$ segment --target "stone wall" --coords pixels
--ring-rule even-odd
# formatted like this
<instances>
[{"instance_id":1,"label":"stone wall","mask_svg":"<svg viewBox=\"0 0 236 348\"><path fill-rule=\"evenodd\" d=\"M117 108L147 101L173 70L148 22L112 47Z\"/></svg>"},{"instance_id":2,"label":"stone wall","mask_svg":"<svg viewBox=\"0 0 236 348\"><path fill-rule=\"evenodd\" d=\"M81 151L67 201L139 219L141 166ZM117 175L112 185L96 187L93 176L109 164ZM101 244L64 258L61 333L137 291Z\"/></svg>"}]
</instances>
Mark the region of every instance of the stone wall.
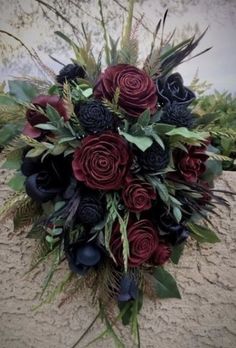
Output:
<instances>
[{"instance_id":1,"label":"stone wall","mask_svg":"<svg viewBox=\"0 0 236 348\"><path fill-rule=\"evenodd\" d=\"M174 267L170 265L169 268L176 278L182 295L182 300L171 299L153 302L146 298L140 318L141 339L143 348L210 348L231 348L236 346L236 216L236 200L232 196L228 198L230 205L230 209L222 208L218 210L220 217L212 217L217 233L221 239L221 243L213 245L204 245L199 249L194 243L192 248L186 248L184 255L179 265ZM17 235L13 234L12 222L8 221L0 226L0 348L71 348L75 342L96 315L97 311L88 301L86 291L66 305L59 307L59 298L51 304L42 306L39 310L33 311L33 307L39 303L40 288L44 276L43 267L29 276L25 276L30 260L34 241L24 238L24 230ZM236 173L225 172L223 176L218 180L216 188L235 191ZM7 173L1 172L0 200L6 199L10 193L4 184ZM79 347L83 347L87 341L100 332L102 324L98 323ZM109 339L95 344L90 347L115 347ZM63 265L58 277L63 275L67 267ZM129 333L125 331L124 333L128 340ZM127 342L127 348L132 346Z\"/></svg>"}]
</instances>

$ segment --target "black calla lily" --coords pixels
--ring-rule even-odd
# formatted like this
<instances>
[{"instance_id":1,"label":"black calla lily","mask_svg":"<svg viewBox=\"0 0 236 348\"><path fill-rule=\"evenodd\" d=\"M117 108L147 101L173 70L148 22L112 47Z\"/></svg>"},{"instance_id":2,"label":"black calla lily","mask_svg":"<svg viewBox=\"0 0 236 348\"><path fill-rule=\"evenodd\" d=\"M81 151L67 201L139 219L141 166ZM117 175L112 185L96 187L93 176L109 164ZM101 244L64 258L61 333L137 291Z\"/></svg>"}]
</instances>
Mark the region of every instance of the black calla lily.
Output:
<instances>
[{"instance_id":1,"label":"black calla lily","mask_svg":"<svg viewBox=\"0 0 236 348\"><path fill-rule=\"evenodd\" d=\"M79 243L81 244L75 244L69 247L69 249L67 253L66 252L67 255L69 266L72 271L81 275L83 275L91 268L97 266L100 262L102 258L102 254L101 250L96 244L90 243L83 244Z\"/></svg>"},{"instance_id":2,"label":"black calla lily","mask_svg":"<svg viewBox=\"0 0 236 348\"><path fill-rule=\"evenodd\" d=\"M128 274L124 274L120 282L120 290L117 300L118 298L118 302L125 302L136 299L138 295L138 287L134 278L134 277L127 273Z\"/></svg>"},{"instance_id":3,"label":"black calla lily","mask_svg":"<svg viewBox=\"0 0 236 348\"><path fill-rule=\"evenodd\" d=\"M28 177L27 178L25 182L25 188L26 192L33 200L37 202L42 203L46 202L52 199L63 190L62 189L61 187L52 187L51 183L50 178L46 172L38 172L40 173L33 174Z\"/></svg>"},{"instance_id":4,"label":"black calla lily","mask_svg":"<svg viewBox=\"0 0 236 348\"><path fill-rule=\"evenodd\" d=\"M63 193L70 184L71 176L72 169L70 164L71 160L70 158L65 158L61 155L57 156L48 155L42 162L41 157L33 158L24 157L23 162L21 168L22 173L27 177L25 182L25 186L26 192L32 199L40 203L46 202L52 199L57 195Z\"/></svg>"}]
</instances>

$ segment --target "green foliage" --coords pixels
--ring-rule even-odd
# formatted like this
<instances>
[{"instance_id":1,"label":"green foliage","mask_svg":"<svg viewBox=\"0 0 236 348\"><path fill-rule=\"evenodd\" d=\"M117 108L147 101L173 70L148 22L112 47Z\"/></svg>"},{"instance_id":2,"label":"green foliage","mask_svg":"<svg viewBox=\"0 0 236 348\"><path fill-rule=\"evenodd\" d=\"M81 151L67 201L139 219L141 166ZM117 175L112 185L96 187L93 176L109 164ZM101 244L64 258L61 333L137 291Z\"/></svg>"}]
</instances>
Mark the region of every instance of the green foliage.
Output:
<instances>
[{"instance_id":1,"label":"green foliage","mask_svg":"<svg viewBox=\"0 0 236 348\"><path fill-rule=\"evenodd\" d=\"M144 136L134 136L125 132L124 132L120 130L119 133L121 135L129 142L136 145L140 150L144 152L145 151L152 145L153 141L150 137Z\"/></svg>"},{"instance_id":2,"label":"green foliage","mask_svg":"<svg viewBox=\"0 0 236 348\"><path fill-rule=\"evenodd\" d=\"M13 97L8 93L4 92L5 85L3 83L0 87L1 91L0 92L0 147L3 147L10 143L22 130L25 116L25 108L17 103L14 97Z\"/></svg>"},{"instance_id":3,"label":"green foliage","mask_svg":"<svg viewBox=\"0 0 236 348\"><path fill-rule=\"evenodd\" d=\"M105 226L105 244L109 251L112 256L110 249L109 244L112 231L112 227L115 220L117 219L119 223L120 227L121 238L123 245L123 255L125 271L127 271L128 267L129 248L129 244L127 236L127 226L129 218L129 212L125 213L124 217L122 217L119 213L118 208L119 200L119 196L115 194L114 195L110 194L107 194L107 211L109 208L109 214L107 218L107 223Z\"/></svg>"},{"instance_id":4,"label":"green foliage","mask_svg":"<svg viewBox=\"0 0 236 348\"><path fill-rule=\"evenodd\" d=\"M25 176L24 176L20 173L16 173L13 178L10 179L8 183L8 186L15 191L23 191L24 188Z\"/></svg>"},{"instance_id":5,"label":"green foliage","mask_svg":"<svg viewBox=\"0 0 236 348\"><path fill-rule=\"evenodd\" d=\"M131 327L131 333L134 338L137 342L138 348L140 345L139 328L138 319L138 315L141 309L142 309L143 301L143 293L139 289L137 298L128 302L122 302L118 303L119 308L122 316L121 317L123 325L130 325Z\"/></svg>"},{"instance_id":6,"label":"green foliage","mask_svg":"<svg viewBox=\"0 0 236 348\"><path fill-rule=\"evenodd\" d=\"M27 194L26 194L22 192L17 192L14 194L5 201L0 208L0 221L2 221L7 218L12 216L17 209L18 209L27 202L29 198L28 198Z\"/></svg>"},{"instance_id":7,"label":"green foliage","mask_svg":"<svg viewBox=\"0 0 236 348\"><path fill-rule=\"evenodd\" d=\"M100 61L99 58L97 63L95 58L92 51L91 42L91 34L86 35L86 41L85 43L81 45L81 47L76 44L69 38L66 35L59 31L56 31L55 34L61 38L69 44L72 48L74 52L75 56L74 63L78 63L78 64L86 69L87 76L89 81L93 83L94 82L95 82L101 70Z\"/></svg>"},{"instance_id":8,"label":"green foliage","mask_svg":"<svg viewBox=\"0 0 236 348\"><path fill-rule=\"evenodd\" d=\"M171 259L171 260L174 264L178 264L181 257L184 249L185 243L180 243L182 244L177 245L172 248Z\"/></svg>"},{"instance_id":9,"label":"green foliage","mask_svg":"<svg viewBox=\"0 0 236 348\"><path fill-rule=\"evenodd\" d=\"M37 96L39 93L38 89L32 84L31 83L19 80L12 80L8 82L9 86L9 94L14 97L18 100L25 102L31 102L33 98Z\"/></svg>"},{"instance_id":10,"label":"green foliage","mask_svg":"<svg viewBox=\"0 0 236 348\"><path fill-rule=\"evenodd\" d=\"M158 267L154 270L153 277L153 283L158 297L163 299L166 298L176 298L180 299L181 297L175 280L169 272L167 271L162 267Z\"/></svg>"},{"instance_id":11,"label":"green foliage","mask_svg":"<svg viewBox=\"0 0 236 348\"><path fill-rule=\"evenodd\" d=\"M194 36L177 44L171 42L174 36L175 31L164 40L164 31L165 23L168 11L166 11L164 15L162 20L159 21L153 34L153 40L151 46L151 51L145 60L144 69L150 76L156 77L160 75L163 77L167 75L175 68L187 58L197 46L206 33L207 29L197 38ZM159 47L155 47L155 42L160 29L162 24L162 28L161 39L159 45ZM191 59L200 55L208 51L211 48L207 48L194 56Z\"/></svg>"},{"instance_id":12,"label":"green foliage","mask_svg":"<svg viewBox=\"0 0 236 348\"><path fill-rule=\"evenodd\" d=\"M196 100L195 105L194 111L199 115L197 122L198 129L205 130L209 132L212 138L214 146L218 148L221 155L228 157L228 158L223 159L223 168L226 170L236 170L236 98L227 92L220 93L215 90L214 94L202 96Z\"/></svg>"},{"instance_id":13,"label":"green foliage","mask_svg":"<svg viewBox=\"0 0 236 348\"><path fill-rule=\"evenodd\" d=\"M211 243L216 243L220 241L220 240L214 232L207 227L205 226L198 225L194 223L190 222L187 223L187 228L189 229L191 236L195 239L200 243L206 243L204 242Z\"/></svg>"}]
</instances>

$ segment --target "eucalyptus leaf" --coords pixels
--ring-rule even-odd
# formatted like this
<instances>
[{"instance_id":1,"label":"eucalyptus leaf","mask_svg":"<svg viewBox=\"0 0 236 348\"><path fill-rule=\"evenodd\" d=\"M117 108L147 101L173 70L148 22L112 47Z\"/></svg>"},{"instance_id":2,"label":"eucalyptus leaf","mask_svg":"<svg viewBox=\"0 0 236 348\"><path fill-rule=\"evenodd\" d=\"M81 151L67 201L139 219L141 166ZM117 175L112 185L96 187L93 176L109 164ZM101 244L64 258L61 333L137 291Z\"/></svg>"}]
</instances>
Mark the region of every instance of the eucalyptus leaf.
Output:
<instances>
[{"instance_id":1,"label":"eucalyptus leaf","mask_svg":"<svg viewBox=\"0 0 236 348\"><path fill-rule=\"evenodd\" d=\"M0 95L0 105L9 106L13 106L17 105L17 103L14 97L13 97L9 95Z\"/></svg>"},{"instance_id":2,"label":"eucalyptus leaf","mask_svg":"<svg viewBox=\"0 0 236 348\"><path fill-rule=\"evenodd\" d=\"M45 147L36 147L38 148L34 148L27 152L26 157L37 157L43 154L44 151L46 150Z\"/></svg>"},{"instance_id":3,"label":"eucalyptus leaf","mask_svg":"<svg viewBox=\"0 0 236 348\"><path fill-rule=\"evenodd\" d=\"M145 151L152 145L153 141L150 137L144 136L134 136L124 132L120 130L119 132L127 141L136 145L140 150L144 152Z\"/></svg>"},{"instance_id":4,"label":"eucalyptus leaf","mask_svg":"<svg viewBox=\"0 0 236 348\"><path fill-rule=\"evenodd\" d=\"M49 105L47 105L46 112L48 119L54 124L60 121L61 117L57 110L56 109Z\"/></svg>"},{"instance_id":5,"label":"eucalyptus leaf","mask_svg":"<svg viewBox=\"0 0 236 348\"><path fill-rule=\"evenodd\" d=\"M0 145L4 146L9 143L9 142L21 132L21 125L19 124L9 124L11 123L3 125L0 129Z\"/></svg>"},{"instance_id":6,"label":"eucalyptus leaf","mask_svg":"<svg viewBox=\"0 0 236 348\"><path fill-rule=\"evenodd\" d=\"M181 256L182 256L185 244L186 243L181 243L181 244L174 246L172 249L171 257L170 257L172 262L175 264L178 264Z\"/></svg>"},{"instance_id":7,"label":"eucalyptus leaf","mask_svg":"<svg viewBox=\"0 0 236 348\"><path fill-rule=\"evenodd\" d=\"M172 130L167 132L166 135L171 136L179 136L190 139L203 141L206 140L207 137L209 137L209 133L207 132L191 131L189 130L185 127L177 127L179 128L172 129Z\"/></svg>"},{"instance_id":8,"label":"eucalyptus leaf","mask_svg":"<svg viewBox=\"0 0 236 348\"><path fill-rule=\"evenodd\" d=\"M177 207L175 206L173 209L173 214L177 223L181 223L180 222L182 218L182 214L181 210Z\"/></svg>"},{"instance_id":9,"label":"eucalyptus leaf","mask_svg":"<svg viewBox=\"0 0 236 348\"><path fill-rule=\"evenodd\" d=\"M179 291L175 280L171 274L166 270L162 267L157 267L159 268L156 268L153 274L154 279L155 279L154 283L156 292L158 297L163 299L166 298L181 298L180 292Z\"/></svg>"},{"instance_id":10,"label":"eucalyptus leaf","mask_svg":"<svg viewBox=\"0 0 236 348\"><path fill-rule=\"evenodd\" d=\"M49 123L40 124L42 123L35 125L35 127L43 130L56 131L57 131L57 127L56 127L53 125Z\"/></svg>"},{"instance_id":11,"label":"eucalyptus leaf","mask_svg":"<svg viewBox=\"0 0 236 348\"><path fill-rule=\"evenodd\" d=\"M25 178L26 177L19 173L17 173L13 178L12 177L8 183L8 186L14 190L15 191L22 191L24 187Z\"/></svg>"},{"instance_id":12,"label":"eucalyptus leaf","mask_svg":"<svg viewBox=\"0 0 236 348\"><path fill-rule=\"evenodd\" d=\"M12 80L8 82L9 88L9 94L13 96L21 101L27 102L31 102L33 98L37 96L39 93L38 89L32 84L31 83L19 80Z\"/></svg>"},{"instance_id":13,"label":"eucalyptus leaf","mask_svg":"<svg viewBox=\"0 0 236 348\"><path fill-rule=\"evenodd\" d=\"M216 234L211 230L207 227L200 225L198 225L194 223L188 222L187 225L188 230L189 228L190 234L190 235L200 243L215 243L220 242L220 240Z\"/></svg>"},{"instance_id":14,"label":"eucalyptus leaf","mask_svg":"<svg viewBox=\"0 0 236 348\"><path fill-rule=\"evenodd\" d=\"M148 125L150 121L150 110L148 109L144 111L139 117L137 122L140 126L144 127L148 126Z\"/></svg>"}]
</instances>

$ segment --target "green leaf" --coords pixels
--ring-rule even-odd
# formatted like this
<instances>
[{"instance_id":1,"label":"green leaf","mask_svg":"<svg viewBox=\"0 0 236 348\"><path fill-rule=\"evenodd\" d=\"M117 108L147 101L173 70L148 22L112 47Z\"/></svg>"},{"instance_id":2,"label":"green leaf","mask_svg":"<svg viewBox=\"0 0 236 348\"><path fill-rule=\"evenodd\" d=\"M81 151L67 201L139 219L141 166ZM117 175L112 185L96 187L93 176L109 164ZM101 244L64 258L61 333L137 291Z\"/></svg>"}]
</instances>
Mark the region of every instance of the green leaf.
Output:
<instances>
[{"instance_id":1,"label":"green leaf","mask_svg":"<svg viewBox=\"0 0 236 348\"><path fill-rule=\"evenodd\" d=\"M172 125L170 125L162 123L157 123L153 125L153 128L156 133L160 135L164 135L169 132L176 128L176 126Z\"/></svg>"},{"instance_id":2,"label":"green leaf","mask_svg":"<svg viewBox=\"0 0 236 348\"><path fill-rule=\"evenodd\" d=\"M208 182L212 182L217 176L221 175L222 171L222 162L214 159L208 159L205 163L205 167L206 167L205 171L201 178L201 179L206 181Z\"/></svg>"},{"instance_id":3,"label":"green leaf","mask_svg":"<svg viewBox=\"0 0 236 348\"><path fill-rule=\"evenodd\" d=\"M26 102L31 102L33 98L37 96L40 93L34 85L28 82L17 80L12 80L8 82L9 86L9 94L20 100Z\"/></svg>"},{"instance_id":4,"label":"green leaf","mask_svg":"<svg viewBox=\"0 0 236 348\"><path fill-rule=\"evenodd\" d=\"M88 97L92 96L93 92L93 89L92 88L88 88L84 90L83 89L82 93L85 98L90 98Z\"/></svg>"},{"instance_id":5,"label":"green leaf","mask_svg":"<svg viewBox=\"0 0 236 348\"><path fill-rule=\"evenodd\" d=\"M181 256L182 256L183 251L184 249L185 243L181 243L181 244L174 246L172 249L171 257L170 257L172 262L175 264L178 264Z\"/></svg>"},{"instance_id":6,"label":"green leaf","mask_svg":"<svg viewBox=\"0 0 236 348\"><path fill-rule=\"evenodd\" d=\"M55 156L64 153L64 152L67 148L68 147L66 143L65 145L64 143L62 144L56 144L52 150L50 150L50 154L55 155Z\"/></svg>"},{"instance_id":7,"label":"green leaf","mask_svg":"<svg viewBox=\"0 0 236 348\"><path fill-rule=\"evenodd\" d=\"M178 224L180 222L182 218L182 214L181 210L177 207L175 206L173 209L173 213L175 218Z\"/></svg>"},{"instance_id":8,"label":"green leaf","mask_svg":"<svg viewBox=\"0 0 236 348\"><path fill-rule=\"evenodd\" d=\"M190 232L191 236L195 239L200 243L215 243L220 242L220 240L216 234L211 230L207 227L195 224L196 223L189 223L191 222L187 223L187 226Z\"/></svg>"},{"instance_id":9,"label":"green leaf","mask_svg":"<svg viewBox=\"0 0 236 348\"><path fill-rule=\"evenodd\" d=\"M159 195L163 202L168 203L169 203L169 193L167 188L166 185L165 185L158 181L155 182L155 187L157 188L158 192Z\"/></svg>"},{"instance_id":10,"label":"green leaf","mask_svg":"<svg viewBox=\"0 0 236 348\"><path fill-rule=\"evenodd\" d=\"M12 96L6 95L0 95L0 105L9 106L13 106L17 105L16 101L15 100Z\"/></svg>"},{"instance_id":11,"label":"green leaf","mask_svg":"<svg viewBox=\"0 0 236 348\"><path fill-rule=\"evenodd\" d=\"M36 157L41 155L46 149L45 147L37 147L39 148L34 148L27 152L26 157Z\"/></svg>"},{"instance_id":12,"label":"green leaf","mask_svg":"<svg viewBox=\"0 0 236 348\"><path fill-rule=\"evenodd\" d=\"M49 105L47 105L46 112L48 118L51 122L55 124L56 123L60 121L61 117L57 110L51 106Z\"/></svg>"},{"instance_id":13,"label":"green leaf","mask_svg":"<svg viewBox=\"0 0 236 348\"><path fill-rule=\"evenodd\" d=\"M170 131L167 132L166 135L171 136L180 136L182 137L191 139L204 141L209 135L209 133L207 132L197 132L188 130L186 127L177 127L179 128L175 128Z\"/></svg>"},{"instance_id":14,"label":"green leaf","mask_svg":"<svg viewBox=\"0 0 236 348\"><path fill-rule=\"evenodd\" d=\"M69 142L77 139L75 138L77 137L72 136L71 137L67 137L61 138L58 142L58 144L61 144L65 142Z\"/></svg>"},{"instance_id":15,"label":"green leaf","mask_svg":"<svg viewBox=\"0 0 236 348\"><path fill-rule=\"evenodd\" d=\"M21 175L23 174L18 173L8 182L8 186L14 190L15 191L22 191L23 187L24 189L25 176Z\"/></svg>"},{"instance_id":16,"label":"green leaf","mask_svg":"<svg viewBox=\"0 0 236 348\"><path fill-rule=\"evenodd\" d=\"M48 93L50 95L59 95L60 93L60 91L59 86L55 85L53 85L49 88Z\"/></svg>"},{"instance_id":17,"label":"green leaf","mask_svg":"<svg viewBox=\"0 0 236 348\"><path fill-rule=\"evenodd\" d=\"M20 133L21 129L20 125L16 124L5 124L0 130L0 145L4 146L10 142L14 137Z\"/></svg>"},{"instance_id":18,"label":"green leaf","mask_svg":"<svg viewBox=\"0 0 236 348\"><path fill-rule=\"evenodd\" d=\"M22 162L22 158L23 150L22 145L16 140L15 139L16 143L13 142L11 145L13 146L12 150L8 150L10 151L6 153L6 161L3 163L2 168L9 169L14 169L19 170L21 166ZM14 147L13 145L14 143Z\"/></svg>"},{"instance_id":19,"label":"green leaf","mask_svg":"<svg viewBox=\"0 0 236 348\"><path fill-rule=\"evenodd\" d=\"M153 141L150 137L144 136L134 136L124 132L120 130L119 133L121 135L129 142L135 144L140 150L144 152L145 151L152 145Z\"/></svg>"},{"instance_id":20,"label":"green leaf","mask_svg":"<svg viewBox=\"0 0 236 348\"><path fill-rule=\"evenodd\" d=\"M148 125L150 121L150 110L148 109L144 111L139 117L137 122L140 126L144 127L148 126Z\"/></svg>"},{"instance_id":21,"label":"green leaf","mask_svg":"<svg viewBox=\"0 0 236 348\"><path fill-rule=\"evenodd\" d=\"M163 299L166 298L181 298L176 282L172 275L162 267L157 267L159 268L156 268L153 274L153 275L155 279L155 287L158 297Z\"/></svg>"},{"instance_id":22,"label":"green leaf","mask_svg":"<svg viewBox=\"0 0 236 348\"><path fill-rule=\"evenodd\" d=\"M57 127L56 127L53 125L49 123L40 124L42 123L35 125L35 127L40 129L53 131L57 131Z\"/></svg>"}]
</instances>

